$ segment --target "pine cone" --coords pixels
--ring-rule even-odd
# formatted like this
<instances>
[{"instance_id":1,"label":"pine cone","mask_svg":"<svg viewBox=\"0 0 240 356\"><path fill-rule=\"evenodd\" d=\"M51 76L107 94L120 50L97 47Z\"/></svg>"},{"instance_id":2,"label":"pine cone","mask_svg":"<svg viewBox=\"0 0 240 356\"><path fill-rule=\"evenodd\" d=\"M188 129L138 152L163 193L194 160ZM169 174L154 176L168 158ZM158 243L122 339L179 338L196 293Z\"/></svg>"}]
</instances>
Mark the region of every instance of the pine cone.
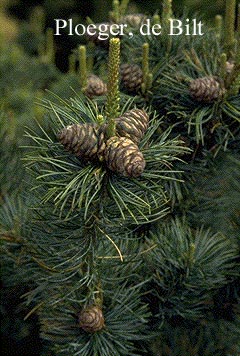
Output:
<instances>
[{"instance_id":1,"label":"pine cone","mask_svg":"<svg viewBox=\"0 0 240 356\"><path fill-rule=\"evenodd\" d=\"M107 85L97 76L93 74L90 74L87 78L87 86L84 92L87 97L92 98L95 96L99 96L104 95L107 93Z\"/></svg>"},{"instance_id":2,"label":"pine cone","mask_svg":"<svg viewBox=\"0 0 240 356\"><path fill-rule=\"evenodd\" d=\"M59 133L58 138L59 140L66 150L71 152L81 159L91 161L97 159L101 159L102 156L105 149L104 133L100 131L97 124L91 123L84 123L82 124L78 124L70 125L66 127Z\"/></svg>"},{"instance_id":3,"label":"pine cone","mask_svg":"<svg viewBox=\"0 0 240 356\"><path fill-rule=\"evenodd\" d=\"M221 99L224 95L225 94L225 90L224 85L220 78L208 76L208 77L197 78L197 79L191 81L189 88L190 93L195 100L201 102L211 103L215 100Z\"/></svg>"},{"instance_id":4,"label":"pine cone","mask_svg":"<svg viewBox=\"0 0 240 356\"><path fill-rule=\"evenodd\" d=\"M97 306L92 305L84 309L80 312L78 320L79 320L79 325L84 331L92 333L99 331L104 327L104 317L101 308Z\"/></svg>"},{"instance_id":5,"label":"pine cone","mask_svg":"<svg viewBox=\"0 0 240 356\"><path fill-rule=\"evenodd\" d=\"M115 119L116 123L116 130L118 135L121 136L126 137L130 139L135 143L137 144L139 143L148 127L149 116L148 116L146 112L140 109L132 109L121 116Z\"/></svg>"},{"instance_id":6,"label":"pine cone","mask_svg":"<svg viewBox=\"0 0 240 356\"><path fill-rule=\"evenodd\" d=\"M107 167L111 170L115 172L119 173L124 176L131 177L137 177L141 175L144 170L146 164L143 155L136 144L129 139L125 137L121 137L113 136L107 141L104 156L106 163Z\"/></svg>"},{"instance_id":7,"label":"pine cone","mask_svg":"<svg viewBox=\"0 0 240 356\"><path fill-rule=\"evenodd\" d=\"M134 92L139 90L143 81L143 73L141 67L136 64L129 64L125 63L120 66L120 76L122 84L126 90L130 92Z\"/></svg>"}]
</instances>

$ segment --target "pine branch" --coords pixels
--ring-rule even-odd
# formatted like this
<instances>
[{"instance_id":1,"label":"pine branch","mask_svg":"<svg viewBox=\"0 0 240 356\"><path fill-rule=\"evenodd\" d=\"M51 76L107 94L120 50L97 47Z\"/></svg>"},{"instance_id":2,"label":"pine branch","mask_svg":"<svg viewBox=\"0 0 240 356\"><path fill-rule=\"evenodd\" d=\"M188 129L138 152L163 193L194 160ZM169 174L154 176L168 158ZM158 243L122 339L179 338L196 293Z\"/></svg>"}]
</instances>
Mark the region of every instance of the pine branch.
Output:
<instances>
[{"instance_id":1,"label":"pine branch","mask_svg":"<svg viewBox=\"0 0 240 356\"><path fill-rule=\"evenodd\" d=\"M189 185L191 199L194 199L194 206L190 207L192 221L196 224L203 224L208 227L209 227L215 232L220 232L235 241L239 242L238 238L240 229L239 218L239 208L240 190L239 181L240 175L239 154L220 152L217 160L210 161L207 167L201 170L196 176L193 183Z\"/></svg>"},{"instance_id":2,"label":"pine branch","mask_svg":"<svg viewBox=\"0 0 240 356\"><path fill-rule=\"evenodd\" d=\"M166 316L181 316L190 320L196 320L202 317L206 311L211 309L212 298L216 290L227 283L229 278L235 278L236 259L238 252L237 246L232 243L228 238L219 233L212 233L202 227L194 231L187 226L186 220L170 220L167 225L160 225L156 233L151 234L151 240L158 244L158 248L155 248L147 257L148 265L150 269L149 274L153 276L153 280L156 286L156 294L161 304L159 316L161 318L161 313Z\"/></svg>"},{"instance_id":3,"label":"pine branch","mask_svg":"<svg viewBox=\"0 0 240 356\"><path fill-rule=\"evenodd\" d=\"M168 180L175 179L176 171L172 167L172 163L180 155L190 150L182 146L180 141L168 139L170 131L164 133L155 142L151 139L160 123L157 119L153 118L152 123L142 142L142 146L149 145L147 149L143 148L143 152L146 157L147 166L141 179L127 179L109 172L101 162L94 165L86 164L75 157L64 152L54 137L54 133L42 131L42 135L27 134L35 143L30 148L30 152L26 157L27 165L37 179L34 187L41 190L42 202L52 202L62 217L68 217L76 212L82 213L85 221L90 220L96 212L95 206L98 206L104 219L117 222L113 216L118 216L119 212L126 223L130 220L137 222L148 222L153 218L154 220L166 213L164 205L168 200L165 195L162 180ZM71 107L67 103L67 108L51 104L52 109L56 116L53 120L52 129L56 132L58 126L62 126L64 116L66 125L68 120L75 122L78 111L82 117L85 112L90 120L96 120L96 116L91 112L89 106L84 107L84 103L76 99Z\"/></svg>"},{"instance_id":4,"label":"pine branch","mask_svg":"<svg viewBox=\"0 0 240 356\"><path fill-rule=\"evenodd\" d=\"M219 51L219 45L212 46L212 58L207 58L205 53L198 53L194 50L185 53L186 59L182 64L173 66L169 65L168 72L164 73L161 83L155 91L153 98L153 102L160 109L164 97L165 108L170 118L171 122L177 122L182 135L187 137L199 144L207 147L212 143L210 149L214 149L217 155L218 150L215 150L216 147L226 147L231 139L236 136L239 118L238 95L234 97L228 88L224 88L223 82L224 78L219 78L221 69L218 62L216 59L222 55ZM204 98L204 89L207 93L210 88L215 91L216 99ZM196 85L196 89L199 83L199 97L194 96L192 88ZM186 132L184 135L184 126ZM214 82L216 86L214 90ZM214 119L218 116L218 120Z\"/></svg>"},{"instance_id":5,"label":"pine branch","mask_svg":"<svg viewBox=\"0 0 240 356\"><path fill-rule=\"evenodd\" d=\"M154 355L159 355L159 352L172 356L176 356L180 353L182 355L199 355L210 356L214 355L218 356L225 355L237 355L239 352L238 340L239 336L239 317L236 321L230 320L216 320L216 317L210 320L206 320L202 323L197 322L195 323L175 323L174 326L171 322L163 324L164 326L157 337L149 346Z\"/></svg>"},{"instance_id":6,"label":"pine branch","mask_svg":"<svg viewBox=\"0 0 240 356\"><path fill-rule=\"evenodd\" d=\"M126 279L126 271L130 269L128 264L124 269L104 269L103 278L101 284L104 291L102 308L105 321L105 325L103 329L94 333L88 333L82 329L78 323L78 316L86 301L83 287L72 290L67 302L66 297L70 285L67 281L63 287L56 287L51 290L42 290L42 299L51 301L52 297L59 302L51 305L44 304L40 306L39 314L41 329L41 335L44 340L54 341L55 349L58 354L85 355L94 355L98 354L111 356L112 355L138 355L137 348L134 343L148 337L145 331L146 323L150 315L146 305L141 300L141 285L136 284L131 286L126 283L116 283L115 278L120 279ZM94 294L94 289L87 298L91 299ZM131 264L131 270L134 271L134 266ZM60 296L65 295L64 299Z\"/></svg>"}]
</instances>

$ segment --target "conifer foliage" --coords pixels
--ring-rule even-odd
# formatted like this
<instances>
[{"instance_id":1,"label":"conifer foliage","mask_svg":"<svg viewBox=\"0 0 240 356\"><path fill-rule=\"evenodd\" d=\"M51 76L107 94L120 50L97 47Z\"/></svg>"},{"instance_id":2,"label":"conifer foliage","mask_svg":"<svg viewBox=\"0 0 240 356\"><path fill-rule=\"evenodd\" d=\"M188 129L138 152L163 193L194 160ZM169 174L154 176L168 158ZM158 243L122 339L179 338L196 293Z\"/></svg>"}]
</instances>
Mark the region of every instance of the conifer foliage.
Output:
<instances>
[{"instance_id":1,"label":"conifer foliage","mask_svg":"<svg viewBox=\"0 0 240 356\"><path fill-rule=\"evenodd\" d=\"M230 39L220 31L219 23L206 25L206 36L186 39L186 36L162 36L138 34L140 25L146 22L146 14L128 14L128 0L114 1L112 10L106 20L108 30L113 21L119 24L127 22L134 36L112 36L102 42L95 36L86 37L87 42L70 55L71 77L77 80L78 86L68 98L50 91L41 95L40 108L45 115L27 123L24 137L21 130L10 131L7 119L11 111L2 111L0 133L1 140L0 175L2 185L0 193L0 236L2 241L4 282L7 286L25 285L21 308L25 310L25 323L35 315L38 319L39 333L43 347L41 355L72 356L213 356L236 356L240 353L239 340L240 271L239 266L240 230L240 94L239 89L240 55L239 34L234 30L236 13L234 0L226 1L226 14L230 17L224 21L231 34ZM161 12L148 19L152 25L162 23L164 31L174 16L170 0L164 0ZM54 50L52 32L48 31L49 45L44 57L50 67L54 65ZM54 84L64 93L66 82L60 80ZM18 139L22 148L15 150Z\"/></svg>"}]
</instances>

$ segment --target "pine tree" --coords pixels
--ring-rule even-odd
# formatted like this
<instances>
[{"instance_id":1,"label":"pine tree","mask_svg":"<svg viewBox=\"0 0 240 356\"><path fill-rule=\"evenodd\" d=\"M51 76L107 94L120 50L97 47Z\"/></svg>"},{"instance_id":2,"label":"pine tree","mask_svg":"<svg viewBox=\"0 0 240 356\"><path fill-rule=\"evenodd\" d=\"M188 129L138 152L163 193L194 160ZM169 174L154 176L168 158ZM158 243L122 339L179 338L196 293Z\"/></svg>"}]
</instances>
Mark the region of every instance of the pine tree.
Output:
<instances>
[{"instance_id":1,"label":"pine tree","mask_svg":"<svg viewBox=\"0 0 240 356\"><path fill-rule=\"evenodd\" d=\"M45 119L27 125L25 136L20 138L21 149L16 150L17 129L13 134L8 125L7 115L3 110L0 135L1 155L0 237L2 241L4 281L11 288L23 284L25 288L22 298L26 322L37 315L43 347L41 355L100 356L175 356L179 355L208 356L236 356L240 353L239 336L240 325L239 312L240 183L240 145L239 38L233 27L235 20L235 1L226 1L226 25L231 33L230 39L219 31L218 25L209 25L204 37L188 39L184 36L140 36L139 21L145 21L145 15L130 15L126 13L128 1L113 1L113 9L107 22L127 20L135 37L110 38L107 44L109 62L101 53L107 49L94 47L98 61L91 69L91 75L108 80L103 96L86 95L88 46L81 46L81 64L77 74L79 78L79 92L73 91L71 98L48 92L41 101L41 107L46 110ZM152 24L161 20L165 28L173 15L170 0L164 0L161 13L150 19ZM121 72L127 68L137 68L137 80ZM136 84L134 91L124 89L121 80Z\"/></svg>"}]
</instances>

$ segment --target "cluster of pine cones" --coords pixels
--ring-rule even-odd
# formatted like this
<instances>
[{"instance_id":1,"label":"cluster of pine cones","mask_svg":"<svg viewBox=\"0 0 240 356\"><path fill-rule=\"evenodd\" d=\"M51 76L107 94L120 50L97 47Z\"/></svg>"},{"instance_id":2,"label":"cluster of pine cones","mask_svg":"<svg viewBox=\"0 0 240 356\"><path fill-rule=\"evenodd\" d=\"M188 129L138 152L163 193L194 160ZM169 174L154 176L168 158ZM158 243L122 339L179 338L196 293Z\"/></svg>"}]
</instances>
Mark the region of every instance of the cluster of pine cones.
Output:
<instances>
[{"instance_id":1,"label":"cluster of pine cones","mask_svg":"<svg viewBox=\"0 0 240 356\"><path fill-rule=\"evenodd\" d=\"M133 64L125 63L120 66L120 76L121 84L123 89L130 93L136 93L141 87L143 80L143 73L141 68L138 64ZM87 36L87 40L91 41L96 45L108 49L111 36L110 30L110 26L117 21L111 22L111 19L110 22L96 24L96 32L93 36L92 34ZM85 89L85 95L91 99L95 96L99 96L107 94L107 86L102 79L97 76L93 74L90 74L87 79L87 85ZM134 28L139 28L141 24L145 22L146 18L145 14L130 14L122 17L119 21L120 24L128 24L129 27ZM108 39L99 39L100 25L105 25L105 31L108 35Z\"/></svg>"},{"instance_id":2,"label":"cluster of pine cones","mask_svg":"<svg viewBox=\"0 0 240 356\"><path fill-rule=\"evenodd\" d=\"M105 162L108 169L121 175L128 177L137 177L141 175L145 167L145 160L142 153L139 149L138 145L148 127L149 117L145 111L140 109L132 109L121 116L115 119L116 129L116 135L107 139L107 124L105 123L99 126L95 123L90 123L74 124L66 127L59 133L58 138L61 143L67 151L71 152L83 161L86 162Z\"/></svg>"},{"instance_id":3,"label":"cluster of pine cones","mask_svg":"<svg viewBox=\"0 0 240 356\"><path fill-rule=\"evenodd\" d=\"M206 77L198 78L191 81L189 87L189 92L193 99L199 102L211 103L217 100L222 99L226 91L224 87L224 82L220 78L212 76L208 76ZM130 93L136 94L141 88L143 81L143 73L141 68L138 64L134 64L125 63L120 66L120 76L121 84L123 89ZM85 90L85 95L92 99L95 96L99 96L107 94L107 85L97 76L92 74L87 77L87 86Z\"/></svg>"}]
</instances>

